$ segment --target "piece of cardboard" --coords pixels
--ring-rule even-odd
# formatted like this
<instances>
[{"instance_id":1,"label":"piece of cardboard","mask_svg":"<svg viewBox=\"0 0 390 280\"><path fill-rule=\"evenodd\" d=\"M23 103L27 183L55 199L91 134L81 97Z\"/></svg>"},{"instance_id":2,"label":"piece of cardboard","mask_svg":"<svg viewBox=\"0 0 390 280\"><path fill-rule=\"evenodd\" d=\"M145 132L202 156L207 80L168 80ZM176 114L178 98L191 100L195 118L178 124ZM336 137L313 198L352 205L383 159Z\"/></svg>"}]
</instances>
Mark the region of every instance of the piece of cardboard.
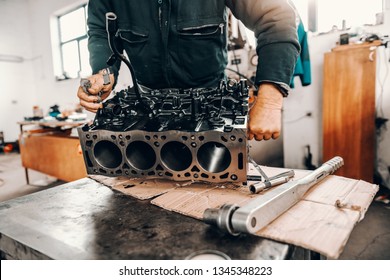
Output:
<instances>
[{"instance_id":1,"label":"piece of cardboard","mask_svg":"<svg viewBox=\"0 0 390 280\"><path fill-rule=\"evenodd\" d=\"M174 189L167 193L152 200L151 203L168 210L173 211L199 219L202 219L204 211L208 208L217 208L225 203L243 205L253 197L253 195L248 195L247 188L233 186L229 184L225 185L214 186L209 184L193 183L192 185Z\"/></svg>"},{"instance_id":2,"label":"piece of cardboard","mask_svg":"<svg viewBox=\"0 0 390 280\"><path fill-rule=\"evenodd\" d=\"M333 260L339 257L355 225L362 219L379 188L375 185L363 181L345 178L340 176L330 175L310 189L300 201L267 226L255 234L259 236L291 244L315 251ZM102 176L90 176L94 179L112 188L140 199L148 199L152 198L151 203L165 209L202 220L204 211L208 208L218 208L224 204L235 204L242 206L265 193L251 194L247 186L237 186L230 183L222 184L213 184L194 182L177 182L166 180L154 180L115 178L109 178ZM270 177L286 171L286 169L261 166L262 170ZM294 170L295 175L292 181L303 177L311 171L304 170ZM248 175L260 175L254 166L249 164Z\"/></svg>"},{"instance_id":3,"label":"piece of cardboard","mask_svg":"<svg viewBox=\"0 0 390 280\"><path fill-rule=\"evenodd\" d=\"M150 199L165 193L169 191L178 187L184 186L193 183L188 181L181 182L177 182L169 180L157 179L143 179L120 177L108 177L100 175L89 175L90 178L106 186L136 198L142 200Z\"/></svg>"},{"instance_id":4,"label":"piece of cardboard","mask_svg":"<svg viewBox=\"0 0 390 280\"><path fill-rule=\"evenodd\" d=\"M360 212L347 209L340 209L331 205L317 203L305 200L302 200L295 205L279 217L266 227L256 233L256 235L291 244L315 251L325 256L330 259L337 259L341 253L352 231L360 216Z\"/></svg>"}]
</instances>

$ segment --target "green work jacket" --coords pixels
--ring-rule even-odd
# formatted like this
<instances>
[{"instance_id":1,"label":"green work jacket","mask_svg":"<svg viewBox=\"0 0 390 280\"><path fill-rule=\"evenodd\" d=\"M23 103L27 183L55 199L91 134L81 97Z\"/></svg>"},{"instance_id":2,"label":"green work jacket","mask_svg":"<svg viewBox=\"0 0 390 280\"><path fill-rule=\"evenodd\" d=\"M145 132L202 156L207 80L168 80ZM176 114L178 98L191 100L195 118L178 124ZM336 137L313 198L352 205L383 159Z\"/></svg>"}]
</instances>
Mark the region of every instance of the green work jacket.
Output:
<instances>
[{"instance_id":1,"label":"green work jacket","mask_svg":"<svg viewBox=\"0 0 390 280\"><path fill-rule=\"evenodd\" d=\"M112 53L108 44L105 22L105 14L112 11L117 15L118 23L118 35L121 39L121 49L126 52L135 70L137 80L140 84L152 88L184 88L217 86L220 79L224 77L224 72L227 62L227 8L250 29L254 31L257 41L258 64L255 83L270 82L276 83L287 89L291 79L299 50L294 11L287 0L90 0L88 6L88 26L90 61L93 72L96 73L107 66L106 62ZM120 63L113 66L115 75L117 77Z\"/></svg>"}]
</instances>

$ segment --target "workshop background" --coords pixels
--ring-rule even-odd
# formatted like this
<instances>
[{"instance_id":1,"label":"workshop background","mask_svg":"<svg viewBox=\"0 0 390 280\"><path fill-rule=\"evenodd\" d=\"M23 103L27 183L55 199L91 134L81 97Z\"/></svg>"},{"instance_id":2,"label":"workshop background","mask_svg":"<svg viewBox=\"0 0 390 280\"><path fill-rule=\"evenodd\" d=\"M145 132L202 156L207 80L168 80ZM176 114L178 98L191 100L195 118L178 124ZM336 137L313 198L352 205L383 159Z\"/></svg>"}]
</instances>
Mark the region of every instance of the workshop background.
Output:
<instances>
[{"instance_id":1,"label":"workshop background","mask_svg":"<svg viewBox=\"0 0 390 280\"><path fill-rule=\"evenodd\" d=\"M1 61L0 78L2 89L2 100L0 107L3 116L8 116L0 119L0 128L4 134L5 142L18 140L19 128L15 123L32 114L32 106L37 105L46 111L56 103L61 109L70 108L77 104L76 89L79 84L79 79L69 79L57 81L55 77L61 75L58 70L59 56L58 39L52 35L57 33L56 16L68 10L79 5L84 2L69 0L52 1L40 0L31 1L23 0L12 1L0 0L2 15L0 22L0 31L1 37L0 54L20 57L22 61L16 62ZM255 146L257 156L261 154L265 157L267 162L280 165L281 161L286 166L293 168L305 168L304 156L308 154L306 146L310 146L312 157L312 163L317 166L322 162L322 107L323 67L324 53L330 51L338 41L340 34L347 33L343 30L337 30L316 36L308 36L311 68L311 85L305 87L297 80L289 98L285 99L283 121L283 134L280 140L252 144ZM383 24L361 27L367 33L373 33L383 36L387 35L390 28L390 8L387 0L383 15ZM390 146L390 131L384 129L378 149L378 155L386 164L390 166L390 149L386 148ZM386 72L389 66L385 61L385 49L380 46L377 67L377 94L381 91L380 82L384 82ZM390 94L383 94L381 103L383 112L388 115L390 111ZM128 71L122 67L121 78L118 84L118 89L128 86L129 77ZM383 84L383 93L390 92L390 82ZM373 14L371 23L375 23L375 14ZM342 22L335 22L340 28ZM352 13L352 9L343 11Z\"/></svg>"},{"instance_id":2,"label":"workshop background","mask_svg":"<svg viewBox=\"0 0 390 280\"><path fill-rule=\"evenodd\" d=\"M258 163L265 165L298 169L309 169L314 166L320 166L323 162L323 119L324 55L339 44L342 34L349 33L349 40L373 38L383 44L377 48L376 61L376 116L385 122L376 129L375 176L381 187L379 194L386 194L390 188L390 132L387 128L386 120L390 115L389 49L390 13L390 1L362 1L370 9L354 9L354 1L348 1L349 8L333 6L332 15L344 14L345 18L340 17L326 30L318 30L319 23L313 24L312 17L313 8L310 3L321 1L298 1L293 1L301 12L301 18L306 26L311 70L311 84L304 86L298 76L294 80L294 87L289 97L284 100L283 119L283 129L281 137L277 141L257 142L251 141L251 155ZM0 103L0 128L3 143L16 143L21 130L17 123L33 115L33 106L39 106L45 115L53 105L58 105L60 110L71 110L77 107L78 99L75 94L81 80L77 78L64 78L61 69L61 62L58 35L58 17L86 3L86 1L64 0L0 0L0 10L2 15L0 19L0 84L2 101ZM130 76L126 68L122 67L117 89L126 88L130 81ZM358 18L370 19L358 26L350 25L348 14L363 12ZM379 206L372 207L378 210L385 219L388 214L390 203L384 198ZM17 144L14 151L2 149L0 156L6 156L7 151L17 153ZM354 248L348 258L356 257ZM32 178L40 178L38 174L33 173ZM365 235L364 230L358 229L359 233ZM22 187L24 178L20 177ZM336 1L327 1L335 5ZM383 234L389 236L389 230ZM390 249L390 244L383 243ZM250 32L245 36L250 37Z\"/></svg>"}]
</instances>

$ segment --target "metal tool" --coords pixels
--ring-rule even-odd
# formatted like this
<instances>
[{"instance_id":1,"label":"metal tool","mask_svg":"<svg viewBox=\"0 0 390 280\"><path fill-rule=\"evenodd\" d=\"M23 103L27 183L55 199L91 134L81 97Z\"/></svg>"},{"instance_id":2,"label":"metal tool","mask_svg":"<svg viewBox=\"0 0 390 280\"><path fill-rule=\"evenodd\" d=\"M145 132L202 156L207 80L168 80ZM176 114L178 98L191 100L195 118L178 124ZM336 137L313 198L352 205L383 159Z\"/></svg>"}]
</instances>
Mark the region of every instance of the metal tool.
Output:
<instances>
[{"instance_id":1,"label":"metal tool","mask_svg":"<svg viewBox=\"0 0 390 280\"><path fill-rule=\"evenodd\" d=\"M256 169L261 175L264 179L265 181L269 180L269 178L257 163L248 155L248 157L249 161L253 164Z\"/></svg>"},{"instance_id":2,"label":"metal tool","mask_svg":"<svg viewBox=\"0 0 390 280\"><path fill-rule=\"evenodd\" d=\"M83 78L80 81L80 86L82 87L83 91L89 95L90 95L89 91L88 90L92 85L89 79ZM101 96L104 93L101 91L99 91L98 96L98 100L95 102L100 103L102 101Z\"/></svg>"},{"instance_id":3,"label":"metal tool","mask_svg":"<svg viewBox=\"0 0 390 280\"><path fill-rule=\"evenodd\" d=\"M102 69L101 71L103 78L103 85L107 85L111 83L109 75L111 74L111 72L109 68L104 68L106 69ZM90 94L88 90L90 89L92 85L89 79L83 78L80 81L80 85L85 93ZM100 103L102 100L101 96L103 95L103 91L100 91L99 90L97 103Z\"/></svg>"},{"instance_id":4,"label":"metal tool","mask_svg":"<svg viewBox=\"0 0 390 280\"><path fill-rule=\"evenodd\" d=\"M103 85L109 85L111 83L109 75L111 74L110 68L104 68L106 69L102 69L101 72L103 76Z\"/></svg>"},{"instance_id":5,"label":"metal tool","mask_svg":"<svg viewBox=\"0 0 390 280\"><path fill-rule=\"evenodd\" d=\"M247 181L262 181L262 176L258 175L247 175Z\"/></svg>"},{"instance_id":6,"label":"metal tool","mask_svg":"<svg viewBox=\"0 0 390 280\"><path fill-rule=\"evenodd\" d=\"M263 182L259 182L249 185L249 190L250 188L251 193L255 194L267 189L273 187L286 183L296 174L293 170L288 170L290 171L284 172L282 173L270 178L267 180Z\"/></svg>"},{"instance_id":7,"label":"metal tool","mask_svg":"<svg viewBox=\"0 0 390 280\"><path fill-rule=\"evenodd\" d=\"M290 170L286 172L281 173L272 177L268 177L266 174L256 162L249 156L248 157L249 161L253 164L256 169L261 175L264 179L264 181L248 185L251 192L251 193L255 194L260 192L266 189L288 182L290 178L292 178L295 174L294 170ZM248 175L248 180L251 180L249 179L250 175ZM261 181L261 178L260 180L257 181Z\"/></svg>"},{"instance_id":8,"label":"metal tool","mask_svg":"<svg viewBox=\"0 0 390 280\"><path fill-rule=\"evenodd\" d=\"M85 78L82 78L80 81L80 85L85 93L89 94L88 89L91 88L92 85L91 84L90 80Z\"/></svg>"},{"instance_id":9,"label":"metal tool","mask_svg":"<svg viewBox=\"0 0 390 280\"><path fill-rule=\"evenodd\" d=\"M298 202L311 187L319 182L329 175L333 173L343 165L343 159L337 156L326 162L320 167L316 169L301 179L295 181L291 181L271 190L258 198L241 207L227 204L223 205L219 209L213 208L206 209L203 216L203 220L209 224L215 225L233 235L237 235L242 232L250 233L254 233L266 226Z\"/></svg>"}]
</instances>

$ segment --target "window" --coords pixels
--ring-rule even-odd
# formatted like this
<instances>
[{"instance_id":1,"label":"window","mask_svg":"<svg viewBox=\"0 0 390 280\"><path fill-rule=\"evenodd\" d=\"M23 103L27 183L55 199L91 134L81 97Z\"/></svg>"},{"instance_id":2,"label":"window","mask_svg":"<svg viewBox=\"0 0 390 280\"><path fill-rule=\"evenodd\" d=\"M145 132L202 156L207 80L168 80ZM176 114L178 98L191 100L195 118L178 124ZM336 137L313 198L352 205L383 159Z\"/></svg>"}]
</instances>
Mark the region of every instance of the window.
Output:
<instances>
[{"instance_id":1,"label":"window","mask_svg":"<svg viewBox=\"0 0 390 280\"><path fill-rule=\"evenodd\" d=\"M320 33L327 32L331 30L338 29L340 30L362 26L368 24L375 24L379 23L376 16L383 12L383 0L364 0L360 1L352 0L292 0L298 11L304 24L305 28L313 32Z\"/></svg>"},{"instance_id":2,"label":"window","mask_svg":"<svg viewBox=\"0 0 390 280\"><path fill-rule=\"evenodd\" d=\"M77 7L77 8L57 16L56 17L58 29L59 45L59 52L60 58L59 62L61 66L57 74L57 79L62 80L64 79L77 78L91 74L91 69L89 63L89 55L87 45L87 26L86 22L87 16L87 4Z\"/></svg>"}]
</instances>

